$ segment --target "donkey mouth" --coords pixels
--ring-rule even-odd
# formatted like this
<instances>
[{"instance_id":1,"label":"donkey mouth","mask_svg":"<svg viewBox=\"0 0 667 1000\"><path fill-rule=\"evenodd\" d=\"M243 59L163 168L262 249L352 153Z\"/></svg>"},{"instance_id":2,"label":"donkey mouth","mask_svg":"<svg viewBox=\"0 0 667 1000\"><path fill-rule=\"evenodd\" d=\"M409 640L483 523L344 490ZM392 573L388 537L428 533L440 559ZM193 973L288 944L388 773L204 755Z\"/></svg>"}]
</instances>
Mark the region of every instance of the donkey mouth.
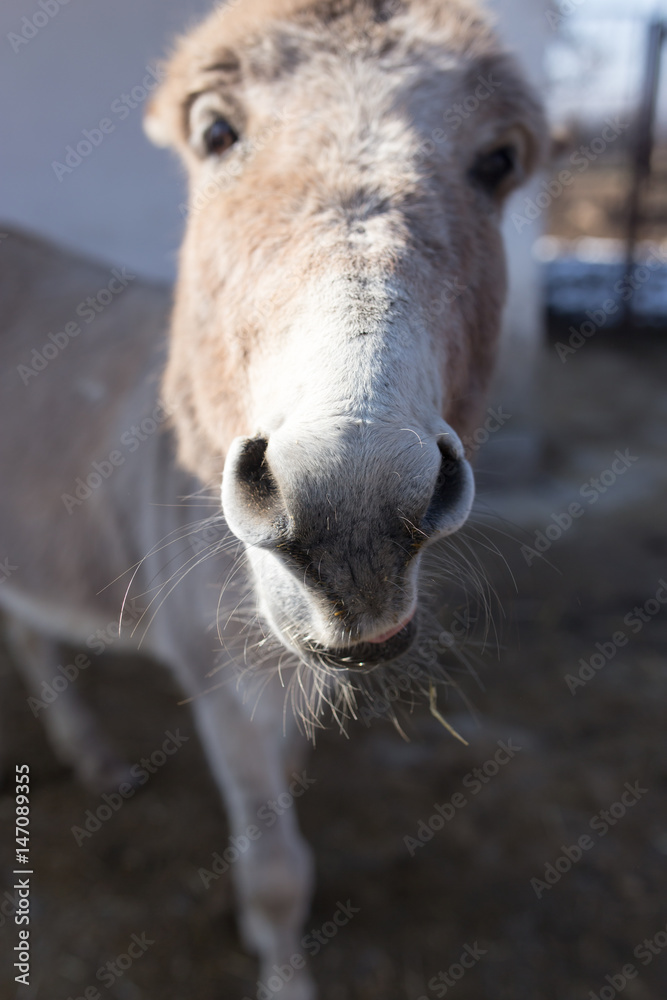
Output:
<instances>
[{"instance_id":1,"label":"donkey mouth","mask_svg":"<svg viewBox=\"0 0 667 1000\"><path fill-rule=\"evenodd\" d=\"M322 646L314 646L314 652L330 666L336 668L350 670L363 670L387 663L405 654L413 644L419 630L414 616L405 626L385 641L381 642L366 642L354 644L345 648L330 648Z\"/></svg>"}]
</instances>

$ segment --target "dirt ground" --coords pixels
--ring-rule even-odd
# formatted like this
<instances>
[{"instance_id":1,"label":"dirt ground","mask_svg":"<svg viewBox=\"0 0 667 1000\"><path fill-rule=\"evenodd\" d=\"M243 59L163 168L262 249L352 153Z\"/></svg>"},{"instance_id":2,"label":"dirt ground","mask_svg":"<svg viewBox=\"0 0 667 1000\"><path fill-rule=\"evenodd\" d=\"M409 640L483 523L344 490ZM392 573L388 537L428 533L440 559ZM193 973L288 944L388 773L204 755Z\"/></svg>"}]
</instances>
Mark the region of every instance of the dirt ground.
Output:
<instances>
[{"instance_id":1,"label":"dirt ground","mask_svg":"<svg viewBox=\"0 0 667 1000\"><path fill-rule=\"evenodd\" d=\"M424 707L406 721L407 743L385 718L352 726L348 740L332 730L323 735L307 766L314 783L298 804L301 824L317 855L317 890L306 930L321 928L348 899L359 912L322 947L312 964L324 1000L415 1000L445 996L463 1000L592 1000L663 1000L667 995L667 753L665 741L667 608L655 598L667 573L666 352L655 346L623 352L588 343L563 366L551 348L542 387L545 469L532 483L513 488L510 468L480 502L481 515L469 535L498 594L495 618L500 640L483 646L477 625L467 646L481 681L464 671L456 676L475 709L477 723L455 695L440 705L471 742L467 749L450 737ZM234 1000L253 995L257 966L238 941L227 874L205 889L196 871L227 845L226 821L196 738L192 738L97 832L78 847L70 830L101 803L55 763L6 656L3 665L4 764L12 776L16 762L29 762L32 770L33 974L30 988L15 987L11 965L17 929L1 907L1 1000L75 1000L95 983L107 1000ZM131 762L159 748L167 729L193 734L190 717L168 675L151 663L104 659L78 681ZM5 780L0 801L2 894L12 885L13 781ZM95 979L98 967L126 952L133 933L154 943L108 988ZM556 520L576 501L584 512L557 538ZM451 623L459 599L443 590L440 619ZM541 545L537 531L554 536L541 559L521 547ZM626 455L626 469L591 483L612 467L617 450ZM598 653L585 684L568 683ZM404 839L427 835L429 820L436 832L420 847ZM516 749L493 762L500 740ZM611 640L621 630L626 643Z\"/></svg>"}]
</instances>

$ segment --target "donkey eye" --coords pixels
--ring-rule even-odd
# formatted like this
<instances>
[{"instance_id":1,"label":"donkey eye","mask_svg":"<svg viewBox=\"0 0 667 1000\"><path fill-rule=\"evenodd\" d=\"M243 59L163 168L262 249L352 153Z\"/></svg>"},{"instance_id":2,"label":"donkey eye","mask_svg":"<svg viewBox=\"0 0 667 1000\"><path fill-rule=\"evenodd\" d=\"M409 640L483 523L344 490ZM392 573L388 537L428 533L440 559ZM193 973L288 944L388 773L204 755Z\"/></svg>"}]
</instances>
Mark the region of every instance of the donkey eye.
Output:
<instances>
[{"instance_id":1,"label":"donkey eye","mask_svg":"<svg viewBox=\"0 0 667 1000\"><path fill-rule=\"evenodd\" d=\"M510 146L505 146L490 152L480 155L472 168L471 175L472 179L490 193L495 193L502 183L516 170L516 150Z\"/></svg>"},{"instance_id":2,"label":"donkey eye","mask_svg":"<svg viewBox=\"0 0 667 1000\"><path fill-rule=\"evenodd\" d=\"M217 118L209 125L204 134L204 143L207 154L212 155L220 155L228 150L238 139L238 135L224 118Z\"/></svg>"}]
</instances>

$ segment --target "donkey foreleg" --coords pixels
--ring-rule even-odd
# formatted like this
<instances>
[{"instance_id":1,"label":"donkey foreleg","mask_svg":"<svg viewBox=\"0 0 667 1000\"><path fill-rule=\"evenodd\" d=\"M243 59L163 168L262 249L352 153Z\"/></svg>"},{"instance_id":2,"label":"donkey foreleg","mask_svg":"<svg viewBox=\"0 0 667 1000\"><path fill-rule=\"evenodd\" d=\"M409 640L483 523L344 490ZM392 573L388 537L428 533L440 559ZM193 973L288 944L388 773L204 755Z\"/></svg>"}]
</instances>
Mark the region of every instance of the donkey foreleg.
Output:
<instances>
[{"instance_id":1,"label":"donkey foreleg","mask_svg":"<svg viewBox=\"0 0 667 1000\"><path fill-rule=\"evenodd\" d=\"M283 735L283 689L263 691L256 713L254 700L244 703L242 693L232 680L217 690L195 698L193 706L201 740L227 808L232 835L238 856L231 869L238 897L240 930L247 947L259 955L261 962L261 982L265 983L278 974L275 967L293 970L281 990L281 1000L312 1000L315 996L314 985L306 969L299 943L309 907L313 880L311 852L300 834L285 772L289 742ZM291 800L292 806L273 810L272 804Z\"/></svg>"}]
</instances>

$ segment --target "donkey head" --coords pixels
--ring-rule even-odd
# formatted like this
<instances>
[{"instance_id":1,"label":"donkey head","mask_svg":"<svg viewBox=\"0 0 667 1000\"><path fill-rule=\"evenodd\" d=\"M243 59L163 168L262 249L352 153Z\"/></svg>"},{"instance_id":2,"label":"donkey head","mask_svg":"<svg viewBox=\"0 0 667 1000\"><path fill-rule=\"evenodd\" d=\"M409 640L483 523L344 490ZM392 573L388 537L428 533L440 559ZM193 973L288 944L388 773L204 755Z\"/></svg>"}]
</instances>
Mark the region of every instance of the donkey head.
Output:
<instances>
[{"instance_id":1,"label":"donkey head","mask_svg":"<svg viewBox=\"0 0 667 1000\"><path fill-rule=\"evenodd\" d=\"M476 428L493 364L505 291L505 268L499 226L504 199L537 165L544 149L544 125L538 103L478 10L465 0L231 0L179 43L146 117L147 132L157 143L176 146L189 172L190 195L164 392L175 413L181 458L203 481L222 478L222 505L230 530L246 545L258 606L277 638L304 661L345 669L390 660L405 650L415 634L418 566L425 545L460 528L469 514L475 486L460 439Z\"/></svg>"}]
</instances>

